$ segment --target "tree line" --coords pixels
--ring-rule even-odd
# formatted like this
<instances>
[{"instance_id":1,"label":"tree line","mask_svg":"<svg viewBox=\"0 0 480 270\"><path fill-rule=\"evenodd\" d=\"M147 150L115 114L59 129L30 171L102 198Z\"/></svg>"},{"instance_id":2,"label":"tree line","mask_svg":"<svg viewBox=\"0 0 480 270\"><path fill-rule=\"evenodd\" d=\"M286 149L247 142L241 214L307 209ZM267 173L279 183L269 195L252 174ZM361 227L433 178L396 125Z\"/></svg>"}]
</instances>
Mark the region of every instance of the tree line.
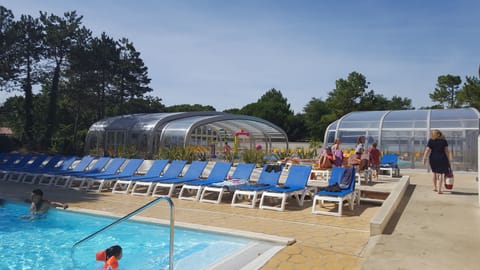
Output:
<instances>
[{"instance_id":1,"label":"tree line","mask_svg":"<svg viewBox=\"0 0 480 270\"><path fill-rule=\"evenodd\" d=\"M21 92L21 95L8 98L0 107L0 125L12 128L21 144L29 150L48 150L66 153L82 153L85 136L91 124L106 117L125 114L141 113L192 111L215 111L214 106L197 104L183 104L166 107L161 98L148 95L152 91L147 67L132 42L125 38L116 40L105 33L94 37L92 31L83 25L81 16L74 11L65 13L61 16L39 12L39 16L22 15L16 20L11 10L0 5L0 91ZM272 122L286 131L290 140L322 140L326 128L329 124L347 113L354 111L385 110L413 110L410 99L397 96L388 98L369 89L369 83L363 74L353 71L345 78L338 79L334 89L329 92L327 99L312 98L300 113L294 114L287 99L276 89L267 90L257 101L238 108L229 109L224 112L256 116ZM475 77L467 77L463 87L460 76L445 75L439 76L436 87L429 97L438 104L432 108L452 108L466 106L480 108L480 80Z\"/></svg>"}]
</instances>

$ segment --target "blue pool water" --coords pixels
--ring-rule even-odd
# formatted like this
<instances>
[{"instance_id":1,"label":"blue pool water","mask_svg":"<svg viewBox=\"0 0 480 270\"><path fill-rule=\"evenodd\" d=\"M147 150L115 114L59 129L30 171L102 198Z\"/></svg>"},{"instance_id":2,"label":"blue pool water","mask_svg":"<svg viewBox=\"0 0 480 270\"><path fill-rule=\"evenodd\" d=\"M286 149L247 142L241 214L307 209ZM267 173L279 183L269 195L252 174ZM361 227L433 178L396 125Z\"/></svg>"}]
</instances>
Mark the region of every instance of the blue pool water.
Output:
<instances>
[{"instance_id":1,"label":"blue pool water","mask_svg":"<svg viewBox=\"0 0 480 270\"><path fill-rule=\"evenodd\" d=\"M38 270L45 269L67 270L74 269L98 269L104 264L95 261L95 253L110 246L118 244L123 247L123 258L119 261L120 269L168 269L169 257L169 226L132 221L122 222L81 245L75 251L75 257L73 263L70 254L71 248L74 243L101 228L113 222L112 218L51 209L45 218L33 220L27 220L20 217L28 213L28 204L6 203L0 207L0 269L34 269ZM181 228L176 227L175 232L174 256L175 264L175 269L201 269L213 263L220 258L227 256L248 245L252 240L243 238Z\"/></svg>"}]
</instances>

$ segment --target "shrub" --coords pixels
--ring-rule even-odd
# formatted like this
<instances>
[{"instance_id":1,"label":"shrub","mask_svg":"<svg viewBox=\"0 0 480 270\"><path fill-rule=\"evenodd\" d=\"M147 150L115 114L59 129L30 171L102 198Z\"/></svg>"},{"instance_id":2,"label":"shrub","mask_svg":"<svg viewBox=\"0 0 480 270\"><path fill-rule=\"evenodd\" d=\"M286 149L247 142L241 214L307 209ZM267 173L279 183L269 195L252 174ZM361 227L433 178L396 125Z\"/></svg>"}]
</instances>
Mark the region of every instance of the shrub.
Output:
<instances>
[{"instance_id":1,"label":"shrub","mask_svg":"<svg viewBox=\"0 0 480 270\"><path fill-rule=\"evenodd\" d=\"M242 152L242 158L245 163L252 163L256 164L260 166L263 166L265 162L263 158L265 153L261 150L251 149L250 150L246 150Z\"/></svg>"}]
</instances>

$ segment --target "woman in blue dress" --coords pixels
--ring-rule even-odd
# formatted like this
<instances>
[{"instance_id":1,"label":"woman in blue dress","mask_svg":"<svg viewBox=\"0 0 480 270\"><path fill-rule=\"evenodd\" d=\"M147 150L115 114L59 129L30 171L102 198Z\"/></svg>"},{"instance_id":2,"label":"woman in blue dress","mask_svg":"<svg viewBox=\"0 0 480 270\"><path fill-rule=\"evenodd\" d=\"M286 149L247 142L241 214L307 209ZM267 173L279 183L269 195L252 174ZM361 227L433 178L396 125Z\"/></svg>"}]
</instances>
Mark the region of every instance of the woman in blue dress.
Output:
<instances>
[{"instance_id":1,"label":"woman in blue dress","mask_svg":"<svg viewBox=\"0 0 480 270\"><path fill-rule=\"evenodd\" d=\"M450 168L450 162L448 156L448 144L446 140L444 135L437 129L432 131L431 138L429 139L423 155L423 163L426 164L427 157L429 158L429 162L431 169L433 173L433 190L439 194L442 194L442 187L445 175L449 172Z\"/></svg>"}]
</instances>

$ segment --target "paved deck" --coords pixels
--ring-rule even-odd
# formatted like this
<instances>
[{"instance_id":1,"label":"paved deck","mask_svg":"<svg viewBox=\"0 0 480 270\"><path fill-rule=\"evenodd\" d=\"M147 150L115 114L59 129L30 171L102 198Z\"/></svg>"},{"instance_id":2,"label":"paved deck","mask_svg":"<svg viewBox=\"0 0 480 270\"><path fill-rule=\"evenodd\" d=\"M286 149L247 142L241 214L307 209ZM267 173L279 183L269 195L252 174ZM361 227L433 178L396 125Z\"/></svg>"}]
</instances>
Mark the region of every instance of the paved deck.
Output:
<instances>
[{"instance_id":1,"label":"paved deck","mask_svg":"<svg viewBox=\"0 0 480 270\"><path fill-rule=\"evenodd\" d=\"M480 210L478 203L475 175L471 174L456 175L455 193L439 195L431 191L431 175L426 173L409 172L411 181L407 199L403 205L404 211L396 215L398 223L388 228L390 234L370 238L369 221L379 209L379 204L363 204L355 208L354 212L345 209L343 218L311 214L311 201L306 201L304 207L291 203L285 212L231 207L229 203L231 198L226 196L223 203L218 205L173 199L176 207L176 222L182 222L248 231L291 238L295 238L296 242L284 248L265 264L262 269L431 269L450 269L449 260L465 263L464 269L476 269L471 267L480 265L477 249L480 235ZM150 201L152 197L135 196L106 193L95 194L42 186L38 186L43 189L46 198L70 203L71 209L79 208L103 211L123 215ZM0 182L0 198L13 199L28 198L31 190L35 185ZM142 216L169 219L169 208L161 203L143 212Z\"/></svg>"},{"instance_id":2,"label":"paved deck","mask_svg":"<svg viewBox=\"0 0 480 270\"><path fill-rule=\"evenodd\" d=\"M422 269L426 270L461 269L480 269L479 247L480 243L480 208L478 204L478 189L476 179L476 173L455 173L455 179L454 190L440 195L432 191L433 186L430 174L420 173L412 173L411 184L406 194L407 200L404 200L398 212L396 218L398 222L395 227L391 226L383 235L370 239L375 245L365 256L365 260L362 269L368 270L387 269Z\"/></svg>"}]
</instances>

